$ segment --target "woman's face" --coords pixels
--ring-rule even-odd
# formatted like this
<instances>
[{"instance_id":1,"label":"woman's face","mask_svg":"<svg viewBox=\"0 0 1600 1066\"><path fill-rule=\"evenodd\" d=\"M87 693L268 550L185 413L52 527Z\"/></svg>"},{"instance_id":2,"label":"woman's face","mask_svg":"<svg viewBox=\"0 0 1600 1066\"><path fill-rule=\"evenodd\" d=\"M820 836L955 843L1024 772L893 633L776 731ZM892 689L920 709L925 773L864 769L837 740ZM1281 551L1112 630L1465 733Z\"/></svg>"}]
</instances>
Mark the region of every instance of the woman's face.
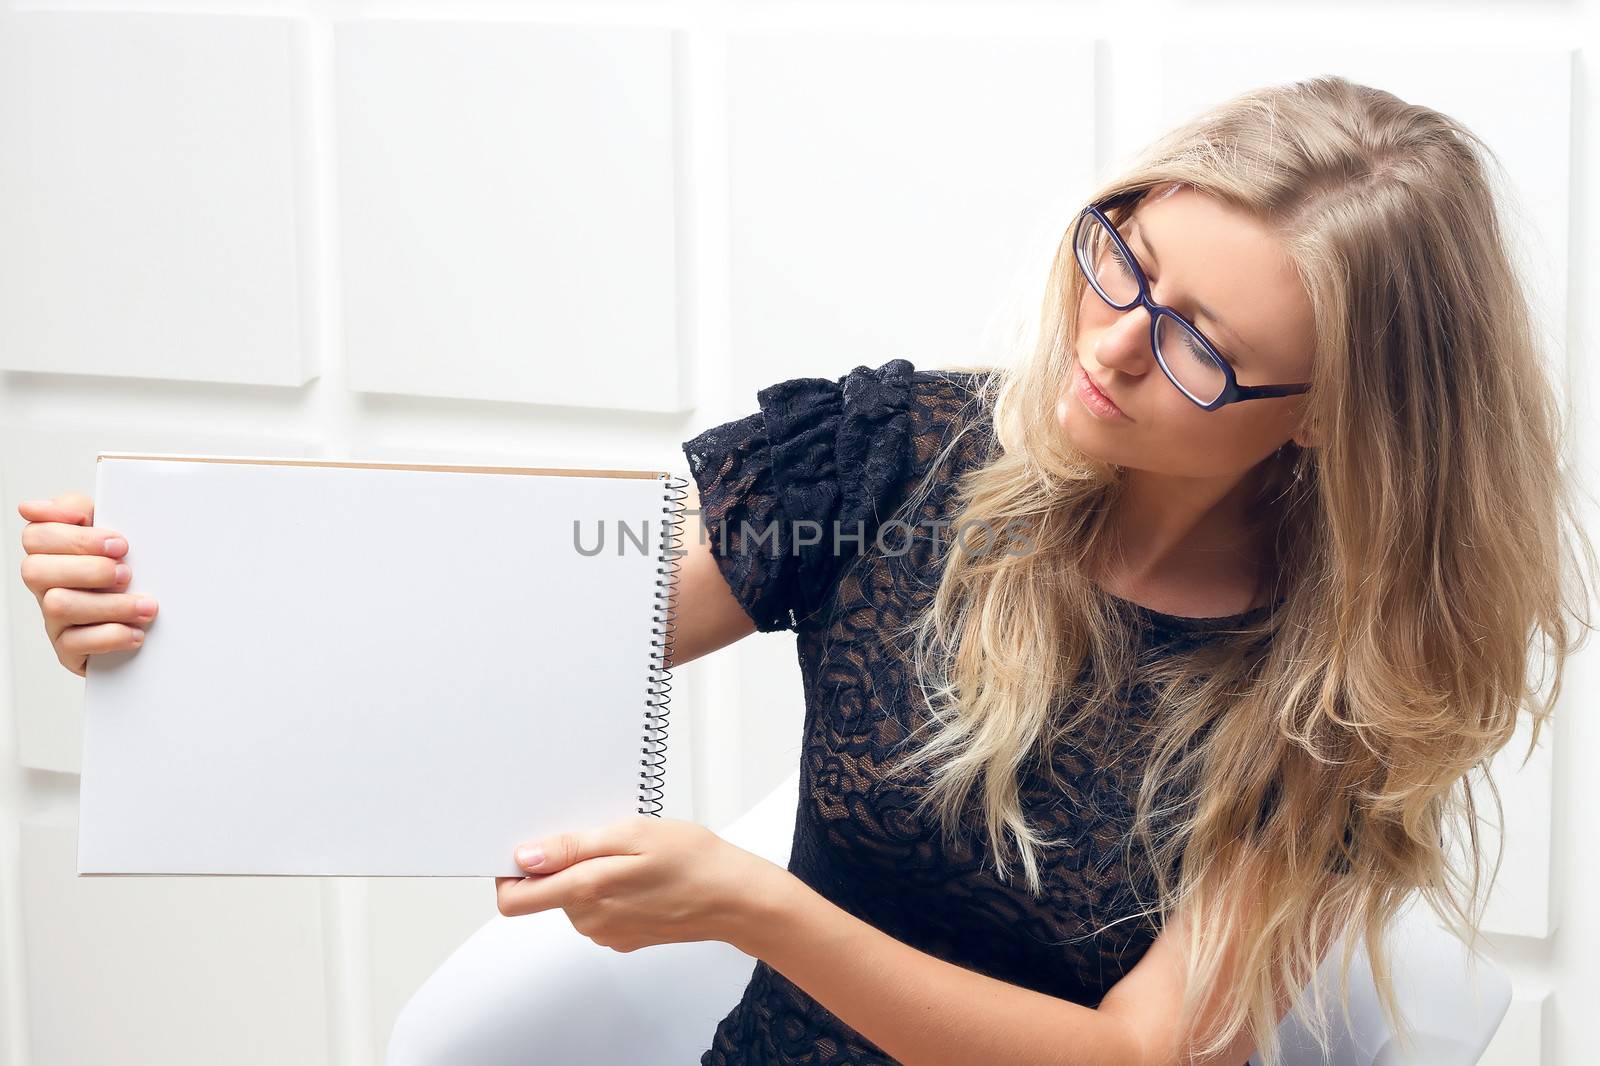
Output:
<instances>
[{"instance_id":1,"label":"woman's face","mask_svg":"<svg viewBox=\"0 0 1600 1066\"><path fill-rule=\"evenodd\" d=\"M1085 283L1074 347L1077 363L1056 407L1058 421L1076 448L1118 466L1178 476L1209 477L1243 474L1290 439L1314 445L1297 424L1308 400L1306 394L1240 401L1209 412L1194 404L1167 379L1150 348L1150 314L1141 306L1118 312ZM1308 297L1274 236L1252 216L1192 188L1179 185L1151 191L1118 230L1149 280L1151 298L1187 317L1232 364L1241 386L1308 382L1314 343L1313 315ZM1085 373L1122 413L1107 417L1079 394Z\"/></svg>"}]
</instances>

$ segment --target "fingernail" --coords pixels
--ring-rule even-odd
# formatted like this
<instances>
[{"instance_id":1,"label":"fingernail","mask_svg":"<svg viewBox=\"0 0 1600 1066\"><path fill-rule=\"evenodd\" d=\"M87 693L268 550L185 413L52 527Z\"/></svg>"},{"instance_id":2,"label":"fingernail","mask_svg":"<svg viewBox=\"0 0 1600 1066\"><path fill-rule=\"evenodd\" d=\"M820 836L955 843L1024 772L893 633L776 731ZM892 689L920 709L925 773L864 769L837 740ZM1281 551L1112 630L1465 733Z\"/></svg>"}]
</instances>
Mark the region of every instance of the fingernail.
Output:
<instances>
[{"instance_id":1,"label":"fingernail","mask_svg":"<svg viewBox=\"0 0 1600 1066\"><path fill-rule=\"evenodd\" d=\"M120 583L127 580L131 572L129 567L124 564L117 564L115 572L115 582Z\"/></svg>"},{"instance_id":2,"label":"fingernail","mask_svg":"<svg viewBox=\"0 0 1600 1066\"><path fill-rule=\"evenodd\" d=\"M154 614L156 607L156 603L153 599L147 598L140 598L135 604L136 614L147 617Z\"/></svg>"},{"instance_id":3,"label":"fingernail","mask_svg":"<svg viewBox=\"0 0 1600 1066\"><path fill-rule=\"evenodd\" d=\"M127 547L127 542L121 538L109 538L104 541L103 549L106 555L116 555L125 551Z\"/></svg>"},{"instance_id":4,"label":"fingernail","mask_svg":"<svg viewBox=\"0 0 1600 1066\"><path fill-rule=\"evenodd\" d=\"M131 638L132 642L136 644L141 643L143 640L145 635L143 631L136 629Z\"/></svg>"},{"instance_id":5,"label":"fingernail","mask_svg":"<svg viewBox=\"0 0 1600 1066\"><path fill-rule=\"evenodd\" d=\"M536 846L517 848L516 857L520 865L526 868L532 868L541 864L544 860L544 853L542 847Z\"/></svg>"}]
</instances>

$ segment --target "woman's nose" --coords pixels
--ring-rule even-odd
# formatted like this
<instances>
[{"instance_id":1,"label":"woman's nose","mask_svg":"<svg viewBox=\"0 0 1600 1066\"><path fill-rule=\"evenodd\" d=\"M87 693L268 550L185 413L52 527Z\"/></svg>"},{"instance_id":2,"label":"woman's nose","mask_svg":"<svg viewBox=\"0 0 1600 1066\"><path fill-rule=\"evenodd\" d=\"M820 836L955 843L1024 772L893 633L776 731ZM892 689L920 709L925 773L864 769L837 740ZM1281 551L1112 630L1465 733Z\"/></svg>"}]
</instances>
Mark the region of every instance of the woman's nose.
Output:
<instances>
[{"instance_id":1,"label":"woman's nose","mask_svg":"<svg viewBox=\"0 0 1600 1066\"><path fill-rule=\"evenodd\" d=\"M1127 373L1138 374L1146 372L1153 363L1154 355L1151 349L1149 312L1141 305L1116 314L1115 319L1103 330L1097 343L1095 352L1098 362L1103 366L1110 366Z\"/></svg>"}]
</instances>

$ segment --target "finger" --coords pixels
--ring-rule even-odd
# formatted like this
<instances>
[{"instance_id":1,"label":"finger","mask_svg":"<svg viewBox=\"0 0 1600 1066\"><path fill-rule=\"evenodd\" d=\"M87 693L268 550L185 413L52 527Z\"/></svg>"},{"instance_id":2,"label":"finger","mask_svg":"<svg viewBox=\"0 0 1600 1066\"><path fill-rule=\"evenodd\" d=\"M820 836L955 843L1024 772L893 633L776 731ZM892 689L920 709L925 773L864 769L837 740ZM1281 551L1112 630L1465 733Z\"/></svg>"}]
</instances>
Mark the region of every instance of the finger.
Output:
<instances>
[{"instance_id":1,"label":"finger","mask_svg":"<svg viewBox=\"0 0 1600 1066\"><path fill-rule=\"evenodd\" d=\"M125 563L113 558L99 555L78 555L29 554L21 562L21 574L24 584L39 597L50 587L64 587L113 591L123 591L131 579L131 568Z\"/></svg>"},{"instance_id":2,"label":"finger","mask_svg":"<svg viewBox=\"0 0 1600 1066\"><path fill-rule=\"evenodd\" d=\"M531 875L519 878L511 877L496 878L497 907L501 914L507 916L519 916L566 906L569 901L570 884L573 871L567 871L563 876L547 875Z\"/></svg>"},{"instance_id":3,"label":"finger","mask_svg":"<svg viewBox=\"0 0 1600 1066\"><path fill-rule=\"evenodd\" d=\"M617 884L616 878L624 875L620 865L639 861L634 857L598 856L551 874L531 874L525 877L497 879L497 899L500 912L508 916L530 914L555 908L576 909L591 907L606 894L608 884Z\"/></svg>"},{"instance_id":4,"label":"finger","mask_svg":"<svg viewBox=\"0 0 1600 1066\"><path fill-rule=\"evenodd\" d=\"M80 525L92 525L94 510L92 498L86 494L75 492L67 492L48 499L21 500L18 507L20 515L29 521L61 522Z\"/></svg>"},{"instance_id":5,"label":"finger","mask_svg":"<svg viewBox=\"0 0 1600 1066\"><path fill-rule=\"evenodd\" d=\"M62 658L129 650L142 645L145 635L143 629L118 623L102 623L104 624L69 627L54 641Z\"/></svg>"},{"instance_id":6,"label":"finger","mask_svg":"<svg viewBox=\"0 0 1600 1066\"><path fill-rule=\"evenodd\" d=\"M546 874L565 869L575 863L605 855L631 855L640 853L647 816L639 815L600 827L534 839L518 846L513 854L519 866L531 872Z\"/></svg>"},{"instance_id":7,"label":"finger","mask_svg":"<svg viewBox=\"0 0 1600 1066\"><path fill-rule=\"evenodd\" d=\"M96 592L57 586L46 590L41 597L41 607L47 621L63 627L113 621L133 625L144 625L154 618L158 608L157 600L141 594Z\"/></svg>"},{"instance_id":8,"label":"finger","mask_svg":"<svg viewBox=\"0 0 1600 1066\"><path fill-rule=\"evenodd\" d=\"M117 531L103 527L75 525L58 521L36 521L24 526L21 538L22 547L29 553L99 555L123 557L129 548L126 539Z\"/></svg>"}]
</instances>

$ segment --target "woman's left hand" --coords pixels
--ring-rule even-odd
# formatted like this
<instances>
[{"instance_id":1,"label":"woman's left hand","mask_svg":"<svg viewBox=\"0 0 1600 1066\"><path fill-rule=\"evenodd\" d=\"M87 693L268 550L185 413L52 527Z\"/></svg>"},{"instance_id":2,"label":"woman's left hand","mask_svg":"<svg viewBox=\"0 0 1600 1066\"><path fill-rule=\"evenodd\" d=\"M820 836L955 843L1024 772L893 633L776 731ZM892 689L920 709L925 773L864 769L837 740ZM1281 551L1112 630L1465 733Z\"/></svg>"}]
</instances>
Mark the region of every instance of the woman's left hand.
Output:
<instances>
[{"instance_id":1,"label":"woman's left hand","mask_svg":"<svg viewBox=\"0 0 1600 1066\"><path fill-rule=\"evenodd\" d=\"M516 850L516 862L529 876L495 878L499 913L515 917L561 906L576 930L597 944L624 953L655 944L716 940L739 946L748 930L776 905L783 879L792 876L778 865L731 844L695 822L639 814L608 825L527 842ZM524 859L525 851L541 846L545 857L534 865Z\"/></svg>"}]
</instances>

